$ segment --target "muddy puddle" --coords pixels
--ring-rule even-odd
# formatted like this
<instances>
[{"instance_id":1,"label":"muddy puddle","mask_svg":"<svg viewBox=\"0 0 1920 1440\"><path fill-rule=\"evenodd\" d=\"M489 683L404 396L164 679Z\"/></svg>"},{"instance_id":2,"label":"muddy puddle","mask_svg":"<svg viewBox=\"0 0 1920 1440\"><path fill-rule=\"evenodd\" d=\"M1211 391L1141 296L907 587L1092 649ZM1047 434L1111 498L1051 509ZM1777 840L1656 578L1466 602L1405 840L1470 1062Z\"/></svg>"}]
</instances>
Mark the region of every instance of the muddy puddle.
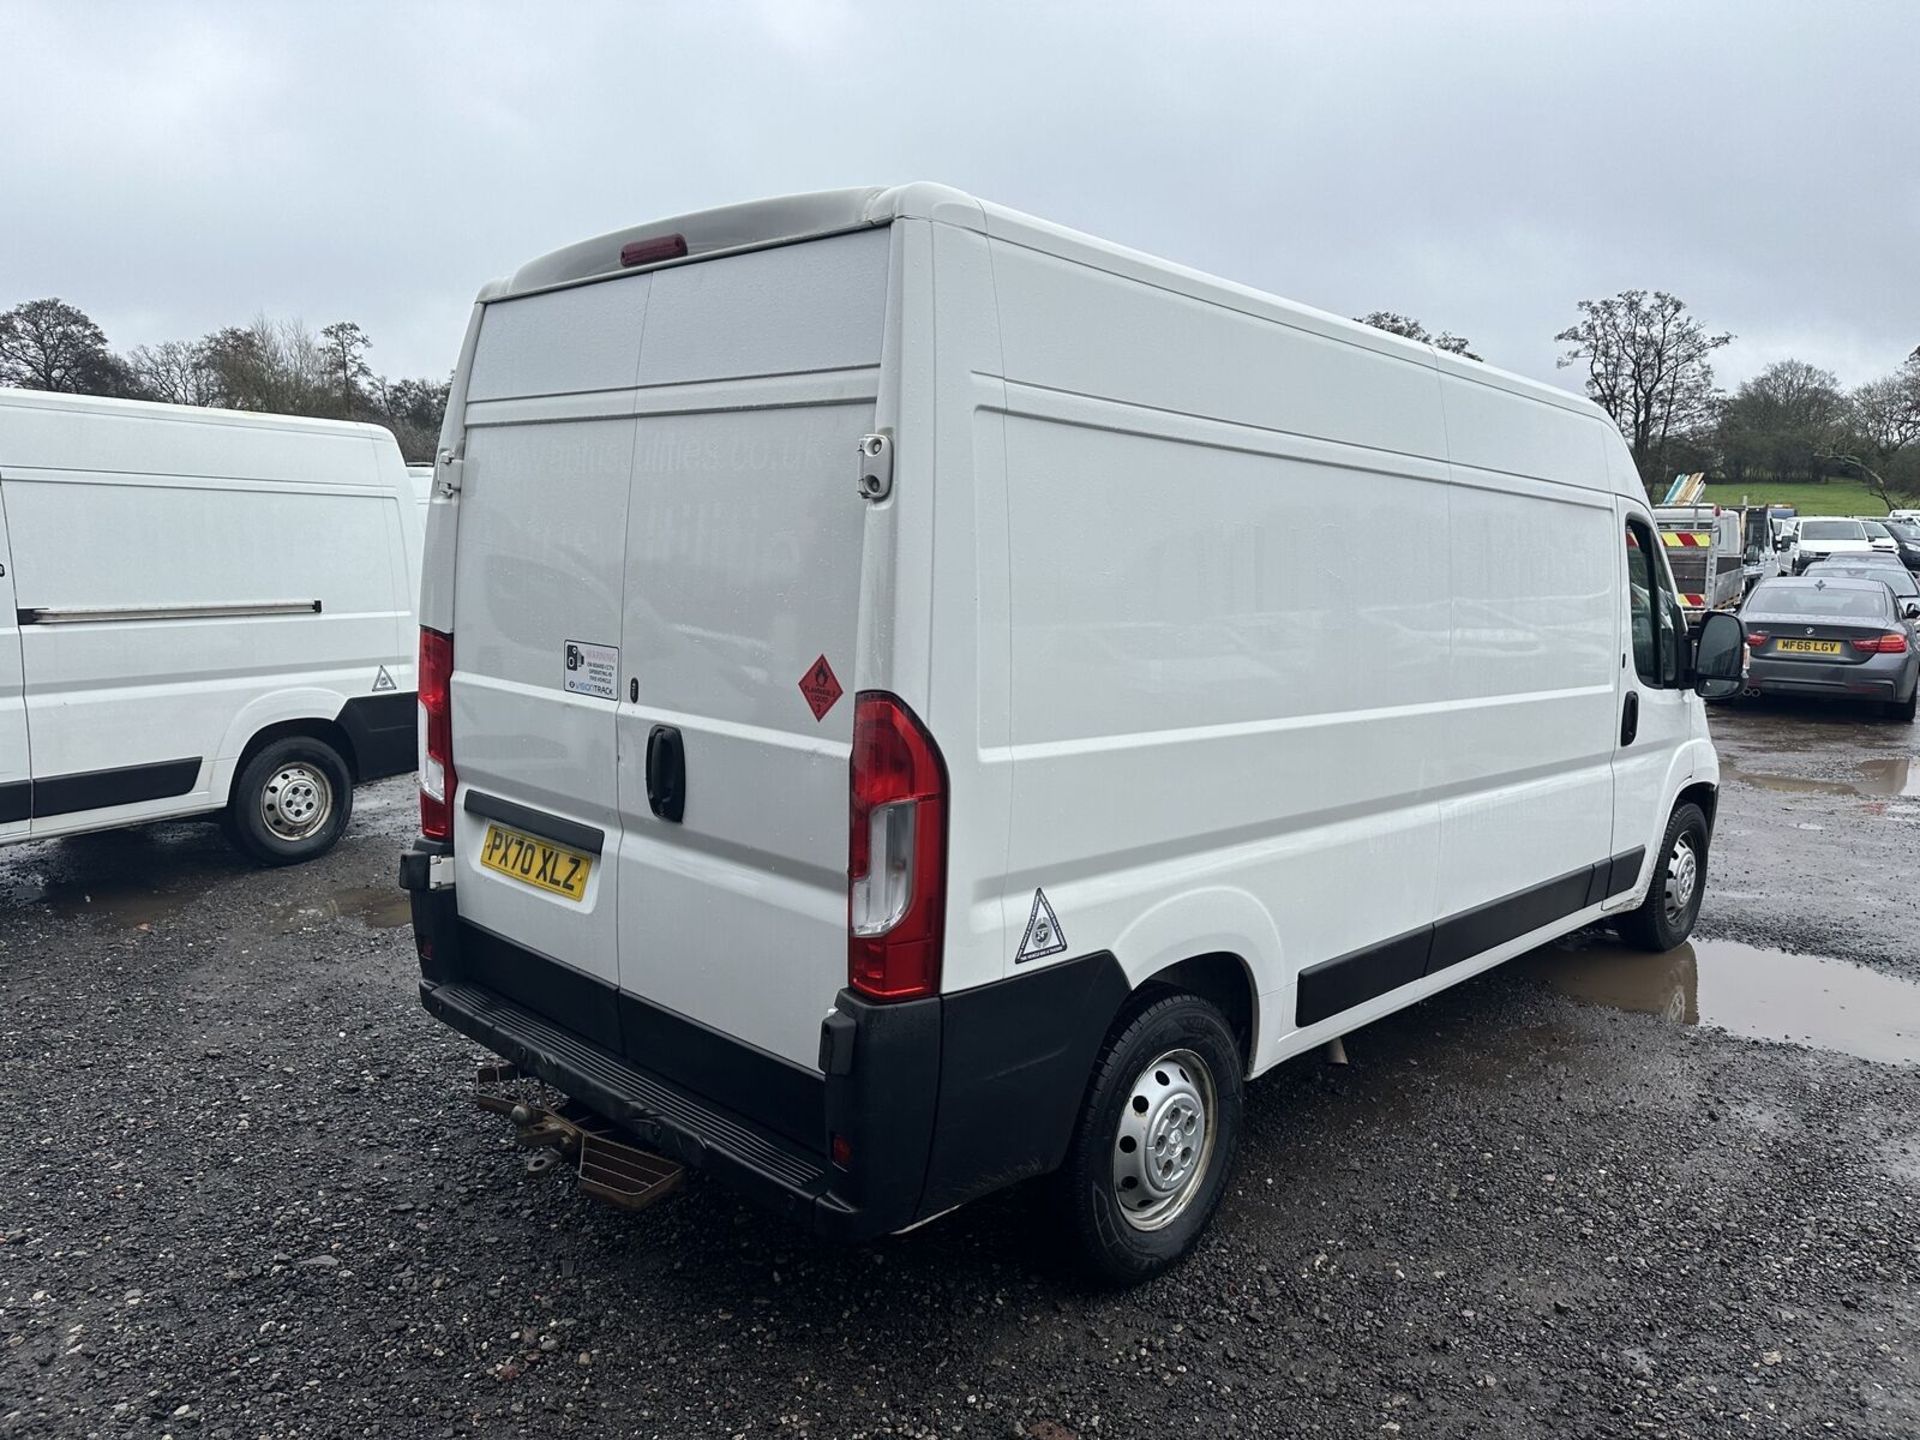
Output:
<instances>
[{"instance_id":1,"label":"muddy puddle","mask_svg":"<svg viewBox=\"0 0 1920 1440\"><path fill-rule=\"evenodd\" d=\"M396 886L375 886L341 891L279 908L281 929L302 929L327 924L342 918L354 919L373 928L388 929L407 924L410 919L410 897Z\"/></svg>"},{"instance_id":2,"label":"muddy puddle","mask_svg":"<svg viewBox=\"0 0 1920 1440\"><path fill-rule=\"evenodd\" d=\"M1525 966L1560 992L1586 1002L1660 1016L1675 1024L1708 1026L1751 1038L1798 1043L1885 1063L1920 1064L1920 985L1845 961L1787 953L1727 941L1699 940L1662 955L1651 955L1597 940L1546 948L1526 958Z\"/></svg>"},{"instance_id":3,"label":"muddy puddle","mask_svg":"<svg viewBox=\"0 0 1920 1440\"><path fill-rule=\"evenodd\" d=\"M89 917L121 928L147 930L175 919L223 880L233 878L228 871L174 874L159 886L137 873L41 878L7 887L6 900L13 904L43 904L63 918ZM356 920L375 929L391 929L410 921L409 897L395 886L375 886L350 889L266 905L264 919L271 928L285 934L325 926L343 919Z\"/></svg>"},{"instance_id":4,"label":"muddy puddle","mask_svg":"<svg viewBox=\"0 0 1920 1440\"><path fill-rule=\"evenodd\" d=\"M1722 763L1722 775L1725 780L1783 793L1829 795L1876 799L1920 797L1920 766L1910 756L1900 755L1859 762L1851 778L1815 778L1748 770L1740 766Z\"/></svg>"}]
</instances>

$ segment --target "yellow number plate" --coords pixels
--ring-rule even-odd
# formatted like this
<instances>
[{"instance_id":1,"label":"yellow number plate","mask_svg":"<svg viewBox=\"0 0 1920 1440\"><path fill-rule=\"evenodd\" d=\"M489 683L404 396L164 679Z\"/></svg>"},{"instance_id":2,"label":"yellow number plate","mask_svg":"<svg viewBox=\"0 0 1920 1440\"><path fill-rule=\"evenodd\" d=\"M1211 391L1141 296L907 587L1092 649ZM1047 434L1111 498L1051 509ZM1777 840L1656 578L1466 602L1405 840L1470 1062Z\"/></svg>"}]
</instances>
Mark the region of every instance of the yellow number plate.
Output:
<instances>
[{"instance_id":1,"label":"yellow number plate","mask_svg":"<svg viewBox=\"0 0 1920 1440\"><path fill-rule=\"evenodd\" d=\"M1775 643L1778 651L1821 654L1840 654L1842 649L1841 642L1833 640L1816 640L1789 638L1781 638Z\"/></svg>"},{"instance_id":2,"label":"yellow number plate","mask_svg":"<svg viewBox=\"0 0 1920 1440\"><path fill-rule=\"evenodd\" d=\"M480 858L482 866L575 903L583 898L593 862L592 856L494 824L489 824Z\"/></svg>"}]
</instances>

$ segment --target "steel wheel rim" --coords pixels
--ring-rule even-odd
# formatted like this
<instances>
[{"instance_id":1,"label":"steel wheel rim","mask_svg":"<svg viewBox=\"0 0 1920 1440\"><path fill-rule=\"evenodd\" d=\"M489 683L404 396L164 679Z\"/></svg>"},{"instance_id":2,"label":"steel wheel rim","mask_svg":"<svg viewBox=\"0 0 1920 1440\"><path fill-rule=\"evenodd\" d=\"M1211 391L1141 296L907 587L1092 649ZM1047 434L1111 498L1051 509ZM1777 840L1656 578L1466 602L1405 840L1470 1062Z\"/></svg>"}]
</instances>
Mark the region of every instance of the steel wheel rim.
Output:
<instances>
[{"instance_id":1,"label":"steel wheel rim","mask_svg":"<svg viewBox=\"0 0 1920 1440\"><path fill-rule=\"evenodd\" d=\"M1168 1225L1190 1206L1210 1168L1215 1139L1216 1091L1209 1067L1196 1052L1178 1048L1158 1056L1136 1076L1123 1105L1112 1154L1113 1189L1122 1215L1135 1230L1152 1231Z\"/></svg>"},{"instance_id":2,"label":"steel wheel rim","mask_svg":"<svg viewBox=\"0 0 1920 1440\"><path fill-rule=\"evenodd\" d=\"M296 842L308 838L323 828L330 818L333 808L333 787L324 772L305 762L290 762L277 770L262 788L260 799L261 819L270 834L281 841Z\"/></svg>"},{"instance_id":3,"label":"steel wheel rim","mask_svg":"<svg viewBox=\"0 0 1920 1440\"><path fill-rule=\"evenodd\" d=\"M1676 840L1667 865L1664 889L1664 910L1669 923L1678 923L1686 917L1698 891L1699 867L1697 854L1690 834L1681 834Z\"/></svg>"}]
</instances>

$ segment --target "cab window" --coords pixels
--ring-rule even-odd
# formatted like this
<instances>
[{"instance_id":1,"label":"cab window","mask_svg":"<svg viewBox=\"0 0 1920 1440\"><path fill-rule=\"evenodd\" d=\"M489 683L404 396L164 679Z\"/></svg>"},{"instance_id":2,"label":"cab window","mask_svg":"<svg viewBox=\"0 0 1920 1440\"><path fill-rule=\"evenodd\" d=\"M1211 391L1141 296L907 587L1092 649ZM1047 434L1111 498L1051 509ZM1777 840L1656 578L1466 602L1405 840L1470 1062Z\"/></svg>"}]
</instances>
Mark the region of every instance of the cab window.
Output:
<instances>
[{"instance_id":1,"label":"cab window","mask_svg":"<svg viewBox=\"0 0 1920 1440\"><path fill-rule=\"evenodd\" d=\"M1670 687L1680 684L1681 640L1685 633L1685 618L1657 549L1653 531L1642 521L1630 518L1625 525L1628 594L1635 670L1643 686Z\"/></svg>"}]
</instances>

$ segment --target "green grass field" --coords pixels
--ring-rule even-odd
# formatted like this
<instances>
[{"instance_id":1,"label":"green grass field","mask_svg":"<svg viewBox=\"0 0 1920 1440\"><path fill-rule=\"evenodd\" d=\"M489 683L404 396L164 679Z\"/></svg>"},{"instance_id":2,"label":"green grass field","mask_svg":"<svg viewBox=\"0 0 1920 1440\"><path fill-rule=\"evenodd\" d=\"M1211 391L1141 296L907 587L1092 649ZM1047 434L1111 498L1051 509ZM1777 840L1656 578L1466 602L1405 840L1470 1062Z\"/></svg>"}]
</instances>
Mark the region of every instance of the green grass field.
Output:
<instances>
[{"instance_id":1,"label":"green grass field","mask_svg":"<svg viewBox=\"0 0 1920 1440\"><path fill-rule=\"evenodd\" d=\"M1887 509L1863 481L1835 478L1823 484L1779 484L1756 482L1747 486L1710 483L1705 489L1704 501L1731 508L1743 504L1792 504L1801 515L1883 515Z\"/></svg>"}]
</instances>

